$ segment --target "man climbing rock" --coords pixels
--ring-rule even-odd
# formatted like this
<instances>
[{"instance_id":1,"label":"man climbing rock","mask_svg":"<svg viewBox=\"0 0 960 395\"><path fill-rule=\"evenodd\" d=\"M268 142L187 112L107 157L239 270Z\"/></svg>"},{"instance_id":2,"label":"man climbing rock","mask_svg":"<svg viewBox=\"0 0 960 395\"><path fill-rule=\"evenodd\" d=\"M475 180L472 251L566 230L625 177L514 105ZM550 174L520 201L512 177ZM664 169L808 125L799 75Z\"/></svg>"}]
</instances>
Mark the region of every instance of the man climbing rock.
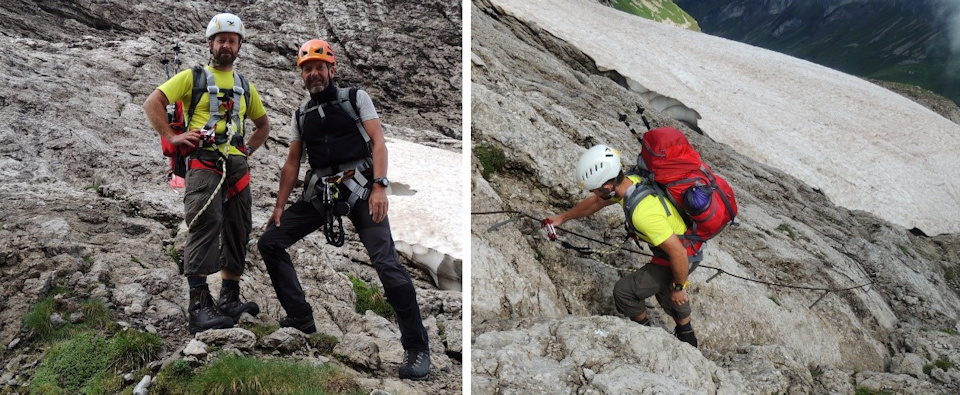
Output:
<instances>
[{"instance_id":1,"label":"man climbing rock","mask_svg":"<svg viewBox=\"0 0 960 395\"><path fill-rule=\"evenodd\" d=\"M687 288L689 284L687 280L691 262L699 262L703 255L699 252L688 249L678 236L686 233L687 227L675 206L668 201L663 201L654 193L638 199L627 220L632 223L636 236L651 245L654 255L650 263L623 277L615 284L613 297L617 311L643 325L650 325L644 300L651 296L655 296L660 305L676 322L675 337L696 347L697 341L690 320L691 310ZM640 175L625 175L622 169L619 154L608 146L598 145L587 150L581 157L576 168L576 175L581 184L581 189L591 191L593 195L585 199L566 212L548 218L545 222L557 227L569 220L581 218L591 215L603 208L616 203L627 204L637 187L643 181Z\"/></svg>"},{"instance_id":2,"label":"man climbing rock","mask_svg":"<svg viewBox=\"0 0 960 395\"><path fill-rule=\"evenodd\" d=\"M247 243L252 226L251 205L247 159L267 139L270 129L269 121L257 90L233 69L245 35L243 23L236 15L225 13L214 16L207 26L206 33L211 59L210 65L181 71L157 88L144 102L143 107L149 121L161 137L173 145L197 148L188 159L184 202L188 233L184 256L184 270L189 286L189 331L193 333L206 330L232 327L243 312L258 315L260 309L254 302L241 302L239 284L244 268ZM169 104L179 100L192 104L186 132L177 135L168 123L166 109ZM219 270L222 284L218 303L214 304L205 277ZM244 121L247 117L252 120L257 129L245 145Z\"/></svg>"},{"instance_id":3,"label":"man climbing rock","mask_svg":"<svg viewBox=\"0 0 960 395\"><path fill-rule=\"evenodd\" d=\"M275 208L268 222L268 228L259 240L258 245L279 300L287 315L280 322L281 326L297 328L307 333L316 332L312 307L306 300L291 259L286 249L302 238L322 227L329 242L337 247L343 244L342 216L347 216L353 224L383 285L385 296L396 312L405 359L399 370L399 377L420 380L427 378L431 364L427 332L424 328L412 280L399 261L388 221L387 176L387 150L379 117L368 94L360 89L339 88L335 82L336 58L328 43L316 38L303 44L299 50L297 63L301 77L310 97L294 114L291 121L293 127L288 156L282 169ZM286 208L299 173L301 161L309 163L304 193L298 201Z\"/></svg>"}]
</instances>

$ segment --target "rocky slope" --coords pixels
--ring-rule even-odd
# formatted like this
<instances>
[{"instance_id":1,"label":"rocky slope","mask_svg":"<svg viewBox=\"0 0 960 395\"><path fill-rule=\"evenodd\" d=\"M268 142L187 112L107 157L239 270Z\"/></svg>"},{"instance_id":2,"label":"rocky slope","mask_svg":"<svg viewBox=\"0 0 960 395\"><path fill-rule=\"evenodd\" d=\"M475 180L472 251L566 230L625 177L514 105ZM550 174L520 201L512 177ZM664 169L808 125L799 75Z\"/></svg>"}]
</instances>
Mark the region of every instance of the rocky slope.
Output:
<instances>
[{"instance_id":1,"label":"rocky slope","mask_svg":"<svg viewBox=\"0 0 960 395\"><path fill-rule=\"evenodd\" d=\"M251 159L254 230L242 287L243 297L258 302L264 311L254 323L273 324L282 314L255 244L274 202L279 170L286 155L290 113L304 97L294 60L300 42L318 36L328 39L338 52L340 84L361 86L371 93L387 127L387 138L405 140L459 155L461 129L461 2L433 1L415 3L286 1L244 2L166 1L146 3L112 1L52 1L4 2L0 7L0 200L0 271L5 286L0 291L0 392L16 391L28 381L44 347L21 328L25 311L56 286L65 287L73 300L98 299L106 301L118 319L136 329L157 332L165 342L162 358L177 357L193 337L185 331L186 289L175 256L183 247L182 202L165 186L166 162L160 155L156 133L146 123L140 104L165 78L161 58L172 57L171 47L180 42L184 67L206 62L207 47L202 33L210 17L223 10L236 13L245 21L248 37L241 50L238 67L260 91L273 126L269 144ZM378 316L353 313L355 298L348 275L376 285L380 284L357 237L350 232L346 247L330 247L317 234L290 248L309 299L313 304L322 331L365 353L337 352L358 357L343 364L362 379L367 389L386 388L393 392L458 391L461 385L460 360L461 292L438 290L429 274L406 261L417 285L420 303L431 335L435 373L431 382L413 383L398 381L395 374L401 355L396 325Z\"/></svg>"},{"instance_id":2,"label":"rocky slope","mask_svg":"<svg viewBox=\"0 0 960 395\"><path fill-rule=\"evenodd\" d=\"M539 218L570 208L585 196L573 185L572 168L585 147L602 142L619 148L627 165L639 151L638 135L649 128L665 125L681 128L711 166L733 184L740 204L740 226L728 229L708 247L705 264L739 276L774 283L833 289L872 283L869 287L827 293L748 282L703 266L692 274L693 321L702 345L696 350L671 338L673 324L654 306L654 328L639 327L616 315L610 294L621 270L643 264L648 257L624 251L596 258L583 256L542 238L535 222L524 218L490 229L515 214L473 215L472 227L472 393L852 393L856 390L951 394L959 390L960 371L946 362L960 359L960 298L956 272L960 267L959 235L919 236L867 213L837 207L819 191L777 169L762 164L695 131L658 110L646 97L623 87L579 48L502 11L494 1L477 1L472 10L472 65L473 213L515 210ZM623 236L621 210L610 208L593 217L563 225L571 231L617 244ZM600 248L604 246L561 231L570 244Z\"/></svg>"}]
</instances>

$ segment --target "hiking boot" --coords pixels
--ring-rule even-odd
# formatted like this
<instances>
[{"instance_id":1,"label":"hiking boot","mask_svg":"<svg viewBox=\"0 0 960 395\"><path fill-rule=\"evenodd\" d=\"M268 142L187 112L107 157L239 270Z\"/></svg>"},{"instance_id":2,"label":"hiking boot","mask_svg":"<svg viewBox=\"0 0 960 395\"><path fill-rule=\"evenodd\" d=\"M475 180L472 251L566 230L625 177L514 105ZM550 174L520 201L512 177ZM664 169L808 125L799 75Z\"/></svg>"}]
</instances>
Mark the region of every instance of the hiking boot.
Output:
<instances>
[{"instance_id":1,"label":"hiking boot","mask_svg":"<svg viewBox=\"0 0 960 395\"><path fill-rule=\"evenodd\" d=\"M190 333L195 333L204 331L210 329L221 329L233 327L234 322L231 318L221 314L216 308L209 291L207 288L190 289L190 299L188 311L189 317L189 322L188 329Z\"/></svg>"},{"instance_id":2,"label":"hiking boot","mask_svg":"<svg viewBox=\"0 0 960 395\"><path fill-rule=\"evenodd\" d=\"M241 302L239 298L239 289L230 289L222 288L217 306L220 313L231 318L235 322L239 322L239 318L243 313L247 313L253 316L257 316L261 310L255 302Z\"/></svg>"},{"instance_id":3,"label":"hiking boot","mask_svg":"<svg viewBox=\"0 0 960 395\"><path fill-rule=\"evenodd\" d=\"M696 348L698 347L698 343L697 339L693 330L691 329L687 331L680 331L677 326L675 328L674 335L680 340L689 344Z\"/></svg>"},{"instance_id":4,"label":"hiking boot","mask_svg":"<svg viewBox=\"0 0 960 395\"><path fill-rule=\"evenodd\" d=\"M289 316L287 316L279 320L279 325L282 327L291 327L299 330L307 334L312 334L317 332L314 320L312 315L300 318L296 318Z\"/></svg>"},{"instance_id":5,"label":"hiking boot","mask_svg":"<svg viewBox=\"0 0 960 395\"><path fill-rule=\"evenodd\" d=\"M431 362L429 349L423 349L425 350L414 351L404 350L404 360L403 364L399 369L399 378L404 379L421 380L425 380L430 372Z\"/></svg>"}]
</instances>

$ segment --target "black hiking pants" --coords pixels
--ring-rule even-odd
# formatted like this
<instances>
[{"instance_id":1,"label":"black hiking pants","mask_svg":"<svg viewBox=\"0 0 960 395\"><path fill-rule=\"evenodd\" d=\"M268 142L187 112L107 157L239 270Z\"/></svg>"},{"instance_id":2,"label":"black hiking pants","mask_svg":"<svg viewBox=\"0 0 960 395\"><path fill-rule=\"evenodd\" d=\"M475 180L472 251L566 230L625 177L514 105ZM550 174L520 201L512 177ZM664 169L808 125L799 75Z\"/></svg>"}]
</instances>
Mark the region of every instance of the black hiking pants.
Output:
<instances>
[{"instance_id":1,"label":"black hiking pants","mask_svg":"<svg viewBox=\"0 0 960 395\"><path fill-rule=\"evenodd\" d=\"M423 350L429 348L427 332L423 326L420 309L417 303L415 289L406 269L400 264L387 217L380 223L373 222L367 200L357 200L348 217L353 224L383 285L386 298L396 312L401 336L401 342L405 350ZM281 228L272 223L258 241L258 247L281 305L289 316L297 318L312 316L312 306L307 302L292 261L286 249L322 226L322 215L311 202L300 200L286 209L281 218Z\"/></svg>"}]
</instances>

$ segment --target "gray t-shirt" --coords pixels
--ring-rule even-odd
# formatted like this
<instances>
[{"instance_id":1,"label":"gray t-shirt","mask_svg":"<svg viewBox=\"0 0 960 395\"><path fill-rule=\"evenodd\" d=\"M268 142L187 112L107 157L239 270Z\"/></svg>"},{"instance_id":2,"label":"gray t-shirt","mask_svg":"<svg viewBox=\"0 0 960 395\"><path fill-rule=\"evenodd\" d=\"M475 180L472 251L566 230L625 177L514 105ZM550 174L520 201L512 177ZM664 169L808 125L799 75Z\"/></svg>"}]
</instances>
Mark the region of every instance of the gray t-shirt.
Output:
<instances>
[{"instance_id":1,"label":"gray t-shirt","mask_svg":"<svg viewBox=\"0 0 960 395\"><path fill-rule=\"evenodd\" d=\"M379 118L371 98L364 90L358 90L356 95L357 105L361 122L364 122L373 119ZM298 141L302 139L301 134L297 126L296 109L291 116L291 141Z\"/></svg>"}]
</instances>

